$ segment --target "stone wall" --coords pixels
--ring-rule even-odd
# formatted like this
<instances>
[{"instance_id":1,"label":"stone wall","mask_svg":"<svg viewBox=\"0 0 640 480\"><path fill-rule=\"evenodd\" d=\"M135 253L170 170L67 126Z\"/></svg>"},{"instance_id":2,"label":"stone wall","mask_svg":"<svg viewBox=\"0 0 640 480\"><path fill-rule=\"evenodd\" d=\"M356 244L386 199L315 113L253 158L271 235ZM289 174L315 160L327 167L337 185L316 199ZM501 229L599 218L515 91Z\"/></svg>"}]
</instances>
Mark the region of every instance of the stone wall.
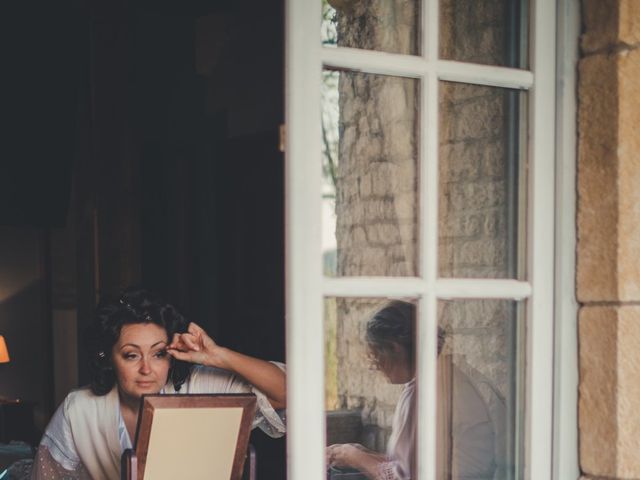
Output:
<instances>
[{"instance_id":1,"label":"stone wall","mask_svg":"<svg viewBox=\"0 0 640 480\"><path fill-rule=\"evenodd\" d=\"M579 419L580 466L585 479L640 479L640 458L637 453L640 434L640 347L640 265L637 261L640 242L640 200L637 187L640 183L640 136L636 133L640 120L640 49L640 3L632 0L584 0L582 13L584 32L581 41L581 58L579 65L578 217L577 293L579 304L579 350L580 354Z\"/></svg>"}]
</instances>

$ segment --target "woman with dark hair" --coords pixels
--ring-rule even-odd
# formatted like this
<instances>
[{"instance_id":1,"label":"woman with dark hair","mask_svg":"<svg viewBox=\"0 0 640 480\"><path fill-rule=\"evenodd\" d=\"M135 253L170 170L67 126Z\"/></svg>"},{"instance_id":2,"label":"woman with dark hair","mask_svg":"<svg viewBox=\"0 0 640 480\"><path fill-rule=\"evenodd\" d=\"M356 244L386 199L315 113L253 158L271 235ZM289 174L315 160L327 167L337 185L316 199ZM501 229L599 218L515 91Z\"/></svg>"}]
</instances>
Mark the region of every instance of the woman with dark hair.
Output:
<instances>
[{"instance_id":1,"label":"woman with dark hair","mask_svg":"<svg viewBox=\"0 0 640 480\"><path fill-rule=\"evenodd\" d=\"M328 467L355 469L370 480L410 480L415 469L415 453L417 421L415 399L415 322L416 308L412 303L401 301L392 301L380 310L366 323L366 341L375 367L382 372L390 383L404 385L394 413L391 434L384 454L370 450L359 444L338 444L327 447L326 455ZM447 440L452 439L446 446L449 463L445 465L440 454L437 469L437 479L492 479L494 470L494 433L489 415L481 396L465 375L456 368L450 368L445 376L439 367L439 389L444 379L447 384L446 390L455 398L447 398L447 394L437 396L440 404L438 415L452 418L447 431L441 430L447 421L442 418L437 419L440 448ZM439 357L444 344L444 330L438 329L438 351ZM447 408L442 408L444 403L449 404Z\"/></svg>"},{"instance_id":2,"label":"woman with dark hair","mask_svg":"<svg viewBox=\"0 0 640 480\"><path fill-rule=\"evenodd\" d=\"M53 416L40 444L32 472L32 479L120 479L120 460L123 450L131 448L137 423L140 396L146 394L169 393L231 393L254 392L258 401L258 411L253 424L275 438L284 434L284 423L275 410L285 407L285 374L282 366L247 356L217 345L197 324L188 322L172 305L164 303L158 297L143 289L127 289L118 302L107 302L98 307L95 320L88 331L86 339L91 377L90 386L71 392Z\"/></svg>"}]
</instances>

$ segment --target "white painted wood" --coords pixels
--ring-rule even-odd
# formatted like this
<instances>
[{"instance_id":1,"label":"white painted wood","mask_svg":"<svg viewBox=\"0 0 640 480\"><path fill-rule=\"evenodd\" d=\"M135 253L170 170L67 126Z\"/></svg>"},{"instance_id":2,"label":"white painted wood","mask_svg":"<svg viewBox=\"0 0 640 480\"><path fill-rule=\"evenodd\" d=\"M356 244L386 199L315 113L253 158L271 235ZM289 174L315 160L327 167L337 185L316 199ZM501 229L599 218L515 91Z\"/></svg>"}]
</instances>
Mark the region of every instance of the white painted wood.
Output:
<instances>
[{"instance_id":1,"label":"white painted wood","mask_svg":"<svg viewBox=\"0 0 640 480\"><path fill-rule=\"evenodd\" d=\"M293 480L325 480L324 451L325 424L324 411L323 305L321 291L321 152L320 99L321 71L319 29L321 14L321 3L317 0L288 0L286 4L286 114L287 133L285 158L286 164L285 196L286 222L286 249L287 373L287 417L288 479ZM319 35L309 35L317 31Z\"/></svg>"},{"instance_id":2,"label":"white painted wood","mask_svg":"<svg viewBox=\"0 0 640 480\"><path fill-rule=\"evenodd\" d=\"M505 299L520 300L528 298L532 292L530 283L513 280L491 279L449 279L429 280L413 277L344 277L340 278L323 278L322 291L323 296L362 297L376 297L413 298L433 292L441 299Z\"/></svg>"},{"instance_id":3,"label":"white painted wood","mask_svg":"<svg viewBox=\"0 0 640 480\"><path fill-rule=\"evenodd\" d=\"M530 189L528 245L529 249L528 268L533 294L527 305L527 372L525 458L525 478L532 480L551 478L552 472L551 466L553 431L552 426L553 388L554 280L554 240L553 221L555 214L555 69L556 5L554 0L536 0L532 6L531 39L531 62L536 82L530 93L530 144L529 181Z\"/></svg>"},{"instance_id":4,"label":"white painted wood","mask_svg":"<svg viewBox=\"0 0 640 480\"><path fill-rule=\"evenodd\" d=\"M520 300L528 298L532 293L531 283L513 280L489 279L446 279L439 279L436 285L436 291L439 298L446 299L462 298L473 299L487 298L488 299L505 299Z\"/></svg>"},{"instance_id":5,"label":"white painted wood","mask_svg":"<svg viewBox=\"0 0 640 480\"><path fill-rule=\"evenodd\" d=\"M322 292L327 297L337 296L348 297L382 297L405 298L414 298L423 294L426 290L427 284L423 279L412 277L341 277L337 278L324 278Z\"/></svg>"},{"instance_id":6,"label":"white painted wood","mask_svg":"<svg viewBox=\"0 0 640 480\"><path fill-rule=\"evenodd\" d=\"M529 89L533 84L534 80L533 75L530 71L511 68L487 65L466 63L449 60L427 60L423 57L351 48L323 47L322 52L322 61L327 68L344 69L375 74L392 75L398 75L413 78L418 78L427 75L431 72L437 72L438 77L443 80L462 82L483 85L519 89Z\"/></svg>"},{"instance_id":7,"label":"white painted wood","mask_svg":"<svg viewBox=\"0 0 640 480\"><path fill-rule=\"evenodd\" d=\"M553 472L553 480L575 479L580 476L578 453L578 371L577 301L575 296L576 208L576 141L577 137L576 118L576 68L578 53L578 40L580 33L580 8L578 0L559 0L558 5L557 91L556 96L557 113L556 174L556 235L555 346Z\"/></svg>"},{"instance_id":8,"label":"white painted wood","mask_svg":"<svg viewBox=\"0 0 640 480\"><path fill-rule=\"evenodd\" d=\"M417 467L417 480L437 480L436 475L436 422L437 382L436 378L437 372L436 368L437 352L437 296L433 293L429 293L420 304L418 311L417 340L418 345L416 358L418 367L416 376L417 398L418 419L417 448L420 453L416 455Z\"/></svg>"}]
</instances>

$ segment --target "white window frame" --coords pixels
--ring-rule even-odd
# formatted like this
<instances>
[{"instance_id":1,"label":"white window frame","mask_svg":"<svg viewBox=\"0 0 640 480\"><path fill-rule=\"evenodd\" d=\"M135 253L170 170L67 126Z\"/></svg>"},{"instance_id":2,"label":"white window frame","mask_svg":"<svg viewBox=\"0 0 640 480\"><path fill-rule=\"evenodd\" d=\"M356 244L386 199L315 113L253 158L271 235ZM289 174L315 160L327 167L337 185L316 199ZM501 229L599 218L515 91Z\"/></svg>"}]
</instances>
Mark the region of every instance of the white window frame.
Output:
<instances>
[{"instance_id":1,"label":"white window frame","mask_svg":"<svg viewBox=\"0 0 640 480\"><path fill-rule=\"evenodd\" d=\"M418 442L423 455L419 455L417 480L435 480L435 391L436 377L437 299L442 298L498 298L514 300L527 299L525 453L525 479L552 478L553 472L563 471L557 442L563 429L553 429L554 391L553 387L554 319L555 270L555 243L556 67L556 0L533 0L530 12L530 70L478 65L438 59L438 0L426 0L422 22L424 57L342 48L322 47L320 42L321 0L286 0L286 206L286 282L288 393L288 479L293 480L324 480L325 415L323 298L329 296L356 297L420 297L418 350L420 363L418 407L421 412ZM412 77L420 80L422 100L421 111L428 129L422 129L420 155L421 239L420 253L422 277L418 278L377 277L325 278L322 271L321 234L321 73L324 66L358 69L364 72ZM529 92L528 134L527 281L501 280L438 279L436 270L438 178L437 85L440 79L499 87L517 88ZM563 242L563 248L570 244L570 239Z\"/></svg>"},{"instance_id":2,"label":"white window frame","mask_svg":"<svg viewBox=\"0 0 640 480\"><path fill-rule=\"evenodd\" d=\"M576 479L580 477L578 450L578 354L576 280L576 188L577 128L576 73L578 57L578 41L580 34L580 9L579 0L558 0L557 13L557 64L556 119L556 273L554 372L554 397L553 480Z\"/></svg>"}]
</instances>

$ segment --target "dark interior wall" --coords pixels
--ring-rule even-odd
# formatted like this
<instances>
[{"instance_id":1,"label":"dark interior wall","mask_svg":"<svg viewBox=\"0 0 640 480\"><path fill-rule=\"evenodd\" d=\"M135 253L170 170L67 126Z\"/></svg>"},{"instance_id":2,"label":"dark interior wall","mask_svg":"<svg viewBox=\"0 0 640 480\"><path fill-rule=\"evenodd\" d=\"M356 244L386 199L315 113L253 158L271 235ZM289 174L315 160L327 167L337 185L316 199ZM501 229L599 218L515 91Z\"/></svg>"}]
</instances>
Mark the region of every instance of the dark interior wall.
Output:
<instances>
[{"instance_id":1,"label":"dark interior wall","mask_svg":"<svg viewBox=\"0 0 640 480\"><path fill-rule=\"evenodd\" d=\"M142 283L156 289L182 307L189 317L203 324L222 343L254 355L282 360L284 356L283 156L278 149L277 127L283 122L283 11L276 6L246 1L222 11L215 8L180 17L161 11L138 11L134 20L134 129L139 139L140 173Z\"/></svg>"}]
</instances>

